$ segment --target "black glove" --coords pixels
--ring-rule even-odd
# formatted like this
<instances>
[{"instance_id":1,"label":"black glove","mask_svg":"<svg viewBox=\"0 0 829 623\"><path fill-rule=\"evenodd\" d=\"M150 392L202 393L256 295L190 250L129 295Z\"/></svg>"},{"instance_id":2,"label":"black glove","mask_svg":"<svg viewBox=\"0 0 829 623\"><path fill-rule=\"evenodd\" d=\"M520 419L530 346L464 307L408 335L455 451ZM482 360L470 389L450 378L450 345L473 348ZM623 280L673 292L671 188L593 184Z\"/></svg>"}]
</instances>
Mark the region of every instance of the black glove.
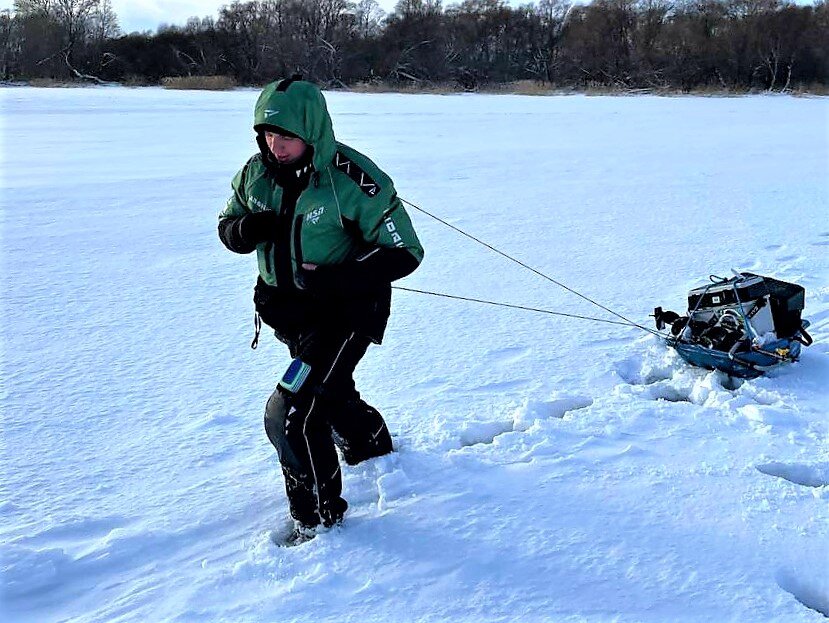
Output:
<instances>
[{"instance_id":1,"label":"black glove","mask_svg":"<svg viewBox=\"0 0 829 623\"><path fill-rule=\"evenodd\" d=\"M254 245L263 242L276 240L279 216L274 210L265 210L264 211L247 214L242 217L239 223L239 233L241 237L246 243Z\"/></svg>"},{"instance_id":2,"label":"black glove","mask_svg":"<svg viewBox=\"0 0 829 623\"><path fill-rule=\"evenodd\" d=\"M219 221L218 228L219 238L228 249L236 253L245 254L253 252L258 243L276 239L279 218L276 212L269 210L261 212L251 213L240 216L225 217Z\"/></svg>"},{"instance_id":3,"label":"black glove","mask_svg":"<svg viewBox=\"0 0 829 623\"><path fill-rule=\"evenodd\" d=\"M317 266L314 270L300 268L297 277L302 288L317 294L366 294L381 291L393 281L409 274L417 267L419 261L406 249L377 247L356 259L341 264Z\"/></svg>"},{"instance_id":4,"label":"black glove","mask_svg":"<svg viewBox=\"0 0 829 623\"><path fill-rule=\"evenodd\" d=\"M381 288L383 284L378 284L375 280L368 279L357 263L352 261L343 264L320 266L312 270L300 268L297 277L302 288L314 294L325 295L337 295L371 293Z\"/></svg>"}]
</instances>

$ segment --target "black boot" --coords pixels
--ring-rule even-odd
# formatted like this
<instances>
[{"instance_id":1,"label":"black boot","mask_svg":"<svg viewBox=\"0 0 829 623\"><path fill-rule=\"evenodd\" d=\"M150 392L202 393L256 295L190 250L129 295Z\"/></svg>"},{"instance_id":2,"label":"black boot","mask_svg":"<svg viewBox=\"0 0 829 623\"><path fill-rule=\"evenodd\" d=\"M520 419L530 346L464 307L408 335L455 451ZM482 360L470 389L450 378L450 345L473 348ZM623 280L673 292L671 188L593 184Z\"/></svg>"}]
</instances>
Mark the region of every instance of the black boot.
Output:
<instances>
[{"instance_id":1,"label":"black boot","mask_svg":"<svg viewBox=\"0 0 829 623\"><path fill-rule=\"evenodd\" d=\"M388 454L393 452L391 435L381 413L361 399L347 401L345 405L340 407L344 413L331 423L335 434L335 440L342 453L347 464L353 466L369 459Z\"/></svg>"},{"instance_id":2,"label":"black boot","mask_svg":"<svg viewBox=\"0 0 829 623\"><path fill-rule=\"evenodd\" d=\"M316 537L318 528L306 526L296 521L293 527L286 535L277 537L273 542L280 547L295 547L311 540Z\"/></svg>"}]
</instances>

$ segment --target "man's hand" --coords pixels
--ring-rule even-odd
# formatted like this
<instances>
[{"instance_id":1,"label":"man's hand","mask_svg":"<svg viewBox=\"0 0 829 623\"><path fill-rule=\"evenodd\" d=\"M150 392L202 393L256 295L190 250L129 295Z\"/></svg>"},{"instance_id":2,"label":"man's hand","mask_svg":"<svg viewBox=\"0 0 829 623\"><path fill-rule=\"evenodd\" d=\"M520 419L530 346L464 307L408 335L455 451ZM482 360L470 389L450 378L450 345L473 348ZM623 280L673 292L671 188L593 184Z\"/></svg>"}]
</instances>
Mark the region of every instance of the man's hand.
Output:
<instances>
[{"instance_id":1,"label":"man's hand","mask_svg":"<svg viewBox=\"0 0 829 623\"><path fill-rule=\"evenodd\" d=\"M349 289L343 282L344 270L345 264L330 266L321 266L310 263L303 263L300 270L297 275L301 288L315 294L325 295L326 294L340 294Z\"/></svg>"},{"instance_id":2,"label":"man's hand","mask_svg":"<svg viewBox=\"0 0 829 623\"><path fill-rule=\"evenodd\" d=\"M376 291L378 287L377 283L366 278L357 262L352 261L341 264L323 266L307 263L303 264L298 276L302 288L312 293L322 295L330 294L339 295L364 293Z\"/></svg>"},{"instance_id":3,"label":"man's hand","mask_svg":"<svg viewBox=\"0 0 829 623\"><path fill-rule=\"evenodd\" d=\"M239 226L239 233L241 237L245 242L253 245L268 241L275 241L277 233L279 216L274 210L265 210L264 211L247 214L240 219Z\"/></svg>"},{"instance_id":4,"label":"man's hand","mask_svg":"<svg viewBox=\"0 0 829 623\"><path fill-rule=\"evenodd\" d=\"M298 280L302 288L316 294L333 294L337 295L374 293L388 287L391 282L412 272L418 265L417 259L404 249L376 247L353 260L344 263L332 265L318 265L311 263L303 263L298 274Z\"/></svg>"}]
</instances>

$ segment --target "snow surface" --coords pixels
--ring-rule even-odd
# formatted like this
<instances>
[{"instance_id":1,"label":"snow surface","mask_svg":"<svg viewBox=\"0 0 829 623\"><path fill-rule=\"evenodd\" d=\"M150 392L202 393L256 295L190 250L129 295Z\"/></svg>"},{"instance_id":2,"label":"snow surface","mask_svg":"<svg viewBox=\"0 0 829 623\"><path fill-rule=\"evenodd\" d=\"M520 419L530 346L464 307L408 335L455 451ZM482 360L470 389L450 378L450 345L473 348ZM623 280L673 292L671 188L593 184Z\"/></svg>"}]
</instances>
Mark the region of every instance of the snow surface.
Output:
<instances>
[{"instance_id":1,"label":"snow surface","mask_svg":"<svg viewBox=\"0 0 829 623\"><path fill-rule=\"evenodd\" d=\"M278 548L270 537L286 523L287 510L276 456L262 431L263 405L289 356L270 336L251 352L254 259L227 253L216 237L216 216L228 195L230 178L254 150L250 127L255 90L215 93L156 90L3 88L2 95L2 501L2 620L12 622L576 621L824 621L829 609L829 126L829 99L782 97L723 98L448 96L328 94L338 138L369 154L394 177L401 195L642 324L655 305L681 311L687 289L736 267L804 284L815 343L798 363L745 383L687 366L654 337L639 330L398 292L385 345L371 348L356 375L364 396L387 416L399 452L345 471L345 494L352 506L344 525L294 549ZM403 285L587 315L608 315L412 210L427 255L423 266Z\"/></svg>"}]
</instances>

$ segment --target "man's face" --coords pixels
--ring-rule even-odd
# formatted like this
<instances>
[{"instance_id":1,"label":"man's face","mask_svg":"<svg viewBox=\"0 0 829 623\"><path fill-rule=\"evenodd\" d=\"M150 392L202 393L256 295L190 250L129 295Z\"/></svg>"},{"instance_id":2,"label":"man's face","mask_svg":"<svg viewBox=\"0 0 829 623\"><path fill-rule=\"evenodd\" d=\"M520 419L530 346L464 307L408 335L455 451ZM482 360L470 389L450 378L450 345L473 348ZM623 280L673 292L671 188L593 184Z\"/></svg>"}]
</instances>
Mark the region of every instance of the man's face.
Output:
<instances>
[{"instance_id":1,"label":"man's face","mask_svg":"<svg viewBox=\"0 0 829 623\"><path fill-rule=\"evenodd\" d=\"M265 139L270 151L280 164L289 164L294 162L300 158L305 152L307 148L307 144L297 137L293 137L285 136L273 131L265 131Z\"/></svg>"}]
</instances>

